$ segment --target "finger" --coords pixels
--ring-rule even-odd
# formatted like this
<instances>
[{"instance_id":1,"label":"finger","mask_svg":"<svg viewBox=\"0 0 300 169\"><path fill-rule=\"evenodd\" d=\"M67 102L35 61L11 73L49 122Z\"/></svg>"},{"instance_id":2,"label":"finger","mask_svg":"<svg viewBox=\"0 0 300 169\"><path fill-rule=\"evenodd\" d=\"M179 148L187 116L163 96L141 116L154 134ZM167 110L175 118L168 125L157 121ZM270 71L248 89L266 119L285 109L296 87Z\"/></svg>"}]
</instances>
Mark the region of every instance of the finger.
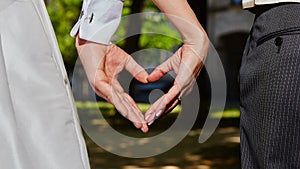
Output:
<instances>
[{"instance_id":1,"label":"finger","mask_svg":"<svg viewBox=\"0 0 300 169\"><path fill-rule=\"evenodd\" d=\"M148 81L147 79L149 75L148 74L145 70L145 69L140 66L131 56L127 54L128 59L125 65L125 69L130 73L131 73L134 78L139 81L143 83L147 83Z\"/></svg>"},{"instance_id":2,"label":"finger","mask_svg":"<svg viewBox=\"0 0 300 169\"><path fill-rule=\"evenodd\" d=\"M175 81L173 85L168 92L167 94L166 92L167 98L167 104L168 104L175 100L176 99L177 99L181 92L181 88L176 81Z\"/></svg>"},{"instance_id":3,"label":"finger","mask_svg":"<svg viewBox=\"0 0 300 169\"><path fill-rule=\"evenodd\" d=\"M153 115L154 113L154 117L150 118L148 122L147 122L149 126L153 124L156 119L160 118L169 113L177 106L179 102L178 99L176 99L170 103L168 103L170 104L166 106L166 110L164 112L160 111L157 111L159 112L155 114L154 112Z\"/></svg>"},{"instance_id":4,"label":"finger","mask_svg":"<svg viewBox=\"0 0 300 169\"><path fill-rule=\"evenodd\" d=\"M113 87L117 93L116 93L118 98L114 101L116 102L121 102L123 105L127 110L127 111L125 114L123 113L127 119L131 121L137 128L142 128L140 129L144 132L148 132L148 127L146 124L146 120L145 122L144 117L141 111L135 102L128 94L123 92L124 91L122 87L118 82L119 81L114 81L116 82L112 85L115 87ZM119 103L115 103L117 104Z\"/></svg>"},{"instance_id":5,"label":"finger","mask_svg":"<svg viewBox=\"0 0 300 169\"><path fill-rule=\"evenodd\" d=\"M166 113L168 113L172 111L180 102L177 98L175 100L168 105L166 109Z\"/></svg>"},{"instance_id":6,"label":"finger","mask_svg":"<svg viewBox=\"0 0 300 169\"><path fill-rule=\"evenodd\" d=\"M163 113L159 111L155 114L155 119L156 119L162 116L163 115L165 115L172 111L174 107L177 107L175 106L179 103L178 96L179 96L181 92L177 85L175 83L174 85L168 92L165 96L164 111Z\"/></svg>"},{"instance_id":7,"label":"finger","mask_svg":"<svg viewBox=\"0 0 300 169\"><path fill-rule=\"evenodd\" d=\"M112 86L105 81L101 80L95 80L95 81L92 86L96 94L104 99L109 102L112 103Z\"/></svg>"},{"instance_id":8,"label":"finger","mask_svg":"<svg viewBox=\"0 0 300 169\"><path fill-rule=\"evenodd\" d=\"M125 93L123 88L117 79L116 80L115 78L114 83L112 83L113 88L119 93L121 93L121 96L126 98L129 102L130 105L134 108L138 110L138 112L142 112L141 111L131 96L130 96L126 93ZM144 115L140 115L141 118L139 119L144 119L143 116Z\"/></svg>"},{"instance_id":9,"label":"finger","mask_svg":"<svg viewBox=\"0 0 300 169\"><path fill-rule=\"evenodd\" d=\"M128 116L129 120L130 119L134 118L132 119L138 119L138 121L134 123L138 123L139 126L140 124L143 125L139 128L145 133L147 133L149 129L148 128L148 124L147 126L145 119L144 121L144 116L140 109L139 108L136 104L134 100L127 94L125 92L125 94L127 98L131 104L131 105L134 109L135 110L132 115L133 117L131 118L130 116L129 118L130 114Z\"/></svg>"},{"instance_id":10,"label":"finger","mask_svg":"<svg viewBox=\"0 0 300 169\"><path fill-rule=\"evenodd\" d=\"M145 119L149 126L150 125L151 125L155 119L161 115L164 111L166 103L166 98L165 98L166 96L164 95L154 103L151 106L146 112L145 115Z\"/></svg>"},{"instance_id":11,"label":"finger","mask_svg":"<svg viewBox=\"0 0 300 169\"><path fill-rule=\"evenodd\" d=\"M140 111L137 107L136 107L134 102L124 93L123 94L117 93L116 95L117 97L115 105L119 105L121 104L124 108L125 109L121 114L136 125L137 128L141 128L141 125L144 121L142 115L140 116L137 115L142 113Z\"/></svg>"},{"instance_id":12,"label":"finger","mask_svg":"<svg viewBox=\"0 0 300 169\"><path fill-rule=\"evenodd\" d=\"M156 119L165 113L169 113L168 109L172 106L175 100L176 100L180 93L180 89L176 83L174 83L173 87L164 95L159 99L149 108L145 114L145 118L149 126L150 125L154 122L155 118Z\"/></svg>"},{"instance_id":13,"label":"finger","mask_svg":"<svg viewBox=\"0 0 300 169\"><path fill-rule=\"evenodd\" d=\"M132 122L136 128L141 128L144 126L141 124L145 123L143 119L138 117L136 111L137 111L128 99L128 98L121 95L124 95L117 92L116 92L113 97L113 103L118 111L120 112L120 114Z\"/></svg>"},{"instance_id":14,"label":"finger","mask_svg":"<svg viewBox=\"0 0 300 169\"><path fill-rule=\"evenodd\" d=\"M158 80L164 76L165 74L173 69L173 68L171 63L173 59L172 57L168 59L153 70L151 74L148 76L147 80L150 82L154 82Z\"/></svg>"},{"instance_id":15,"label":"finger","mask_svg":"<svg viewBox=\"0 0 300 169\"><path fill-rule=\"evenodd\" d=\"M164 62L155 68L154 70L149 76L147 80L150 82L154 82L158 80L164 76L167 73L173 69L176 74L178 73L178 69L180 64L180 50L178 50L174 55L169 58Z\"/></svg>"},{"instance_id":16,"label":"finger","mask_svg":"<svg viewBox=\"0 0 300 169\"><path fill-rule=\"evenodd\" d=\"M95 90L98 95L106 100L115 106L115 107L121 115L131 121L136 128L141 129L144 133L148 132L148 129L145 121L143 118L142 113L138 110L137 109L131 101L121 96L120 96L119 92L113 89L109 85L104 83L104 84L101 85L101 90ZM135 115L139 113L142 114L139 116ZM104 89L104 91L102 87L104 87L107 89Z\"/></svg>"},{"instance_id":17,"label":"finger","mask_svg":"<svg viewBox=\"0 0 300 169\"><path fill-rule=\"evenodd\" d=\"M141 111L130 96L126 94L123 91L122 87L118 85L121 85L115 81L114 80L113 86L110 85L113 85L100 80L96 83L95 92L109 102L113 104L116 108L122 115L133 123L136 128L140 128L144 132L148 132L148 128L144 119L144 117ZM120 93L124 93L124 96Z\"/></svg>"}]
</instances>

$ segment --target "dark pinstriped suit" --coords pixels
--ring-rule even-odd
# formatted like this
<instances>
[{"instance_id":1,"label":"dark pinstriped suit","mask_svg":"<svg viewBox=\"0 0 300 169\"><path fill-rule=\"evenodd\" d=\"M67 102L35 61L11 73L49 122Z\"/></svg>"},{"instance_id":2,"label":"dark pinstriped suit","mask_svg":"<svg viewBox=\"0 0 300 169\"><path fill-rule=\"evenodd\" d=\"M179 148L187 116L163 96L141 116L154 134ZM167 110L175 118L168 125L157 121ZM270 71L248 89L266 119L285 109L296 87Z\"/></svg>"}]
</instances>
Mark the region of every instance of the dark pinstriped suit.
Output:
<instances>
[{"instance_id":1,"label":"dark pinstriped suit","mask_svg":"<svg viewBox=\"0 0 300 169\"><path fill-rule=\"evenodd\" d=\"M257 16L255 20L245 49L240 72L241 112L241 137L242 169L300 169L300 4L284 4L270 9Z\"/></svg>"}]
</instances>

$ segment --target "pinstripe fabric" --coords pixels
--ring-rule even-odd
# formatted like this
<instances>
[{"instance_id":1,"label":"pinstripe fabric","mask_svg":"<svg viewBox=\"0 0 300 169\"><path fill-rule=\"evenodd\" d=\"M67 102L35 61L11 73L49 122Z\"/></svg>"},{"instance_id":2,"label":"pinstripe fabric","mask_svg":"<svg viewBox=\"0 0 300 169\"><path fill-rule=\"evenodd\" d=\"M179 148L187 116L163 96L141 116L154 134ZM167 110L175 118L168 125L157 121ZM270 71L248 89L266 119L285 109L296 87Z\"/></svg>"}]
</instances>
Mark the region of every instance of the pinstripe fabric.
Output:
<instances>
[{"instance_id":1,"label":"pinstripe fabric","mask_svg":"<svg viewBox=\"0 0 300 169\"><path fill-rule=\"evenodd\" d=\"M240 70L241 116L241 139L242 169L300 169L300 4L285 4L273 8L256 17L245 49Z\"/></svg>"}]
</instances>

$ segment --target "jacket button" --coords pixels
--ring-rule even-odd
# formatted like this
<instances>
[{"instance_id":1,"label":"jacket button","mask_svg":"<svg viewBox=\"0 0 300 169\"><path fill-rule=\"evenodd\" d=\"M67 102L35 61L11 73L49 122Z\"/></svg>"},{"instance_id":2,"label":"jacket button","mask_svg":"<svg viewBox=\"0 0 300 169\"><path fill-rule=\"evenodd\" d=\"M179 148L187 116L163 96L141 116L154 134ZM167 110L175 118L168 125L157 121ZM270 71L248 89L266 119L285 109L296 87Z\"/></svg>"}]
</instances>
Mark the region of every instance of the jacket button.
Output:
<instances>
[{"instance_id":1,"label":"jacket button","mask_svg":"<svg viewBox=\"0 0 300 169\"><path fill-rule=\"evenodd\" d=\"M283 42L283 39L281 37L277 37L275 40L275 45L277 46L281 46Z\"/></svg>"},{"instance_id":2,"label":"jacket button","mask_svg":"<svg viewBox=\"0 0 300 169\"><path fill-rule=\"evenodd\" d=\"M280 53L282 42L283 44L283 38L279 37L275 38L275 42L274 40L276 47L277 45L277 53Z\"/></svg>"}]
</instances>

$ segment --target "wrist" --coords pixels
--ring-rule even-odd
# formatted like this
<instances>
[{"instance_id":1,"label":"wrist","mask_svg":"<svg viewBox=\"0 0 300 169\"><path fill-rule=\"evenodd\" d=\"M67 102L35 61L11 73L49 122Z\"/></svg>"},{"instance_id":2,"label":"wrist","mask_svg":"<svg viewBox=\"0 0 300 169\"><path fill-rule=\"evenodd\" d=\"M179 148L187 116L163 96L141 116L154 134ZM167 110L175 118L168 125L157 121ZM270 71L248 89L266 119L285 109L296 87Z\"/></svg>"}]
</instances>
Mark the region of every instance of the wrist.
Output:
<instances>
[{"instance_id":1,"label":"wrist","mask_svg":"<svg viewBox=\"0 0 300 169\"><path fill-rule=\"evenodd\" d=\"M207 55L208 51L210 47L210 41L206 33L204 32L193 35L189 38L185 38L184 41L184 45L191 49L195 55L196 55L204 62L205 59Z\"/></svg>"}]
</instances>

